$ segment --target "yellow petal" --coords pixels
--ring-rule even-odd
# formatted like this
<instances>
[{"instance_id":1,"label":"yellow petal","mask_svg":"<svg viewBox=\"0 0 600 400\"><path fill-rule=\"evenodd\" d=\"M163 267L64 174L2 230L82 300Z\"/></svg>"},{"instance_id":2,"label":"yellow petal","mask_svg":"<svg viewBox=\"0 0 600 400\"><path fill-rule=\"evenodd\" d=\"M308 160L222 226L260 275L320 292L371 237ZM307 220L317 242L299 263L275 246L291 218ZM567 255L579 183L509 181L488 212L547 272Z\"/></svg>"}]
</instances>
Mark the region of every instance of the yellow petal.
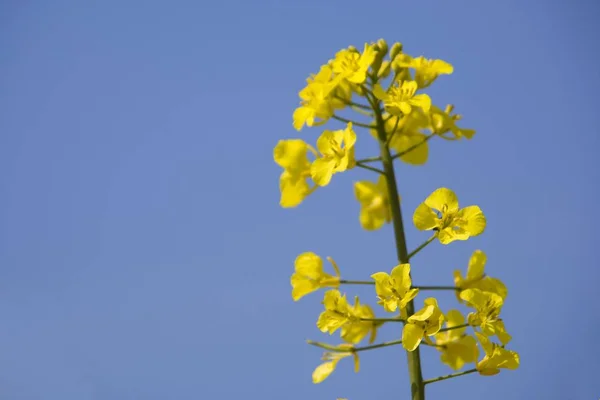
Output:
<instances>
[{"instance_id":1,"label":"yellow petal","mask_svg":"<svg viewBox=\"0 0 600 400\"><path fill-rule=\"evenodd\" d=\"M451 190L447 188L439 188L432 193L425 201L425 204L430 207L441 212L448 213L454 213L458 212L459 206L458 200L456 194Z\"/></svg>"},{"instance_id":2,"label":"yellow petal","mask_svg":"<svg viewBox=\"0 0 600 400\"><path fill-rule=\"evenodd\" d=\"M281 175L279 185L281 194L280 201L281 208L292 208L298 206L312 191L305 177L292 173L288 170L285 170Z\"/></svg>"},{"instance_id":3,"label":"yellow petal","mask_svg":"<svg viewBox=\"0 0 600 400\"><path fill-rule=\"evenodd\" d=\"M419 133L411 135L399 134L394 135L394 136L390 142L390 146L399 153L405 153L399 158L403 161L412 165L421 165L426 163L428 158L428 142L424 139L428 136Z\"/></svg>"},{"instance_id":4,"label":"yellow petal","mask_svg":"<svg viewBox=\"0 0 600 400\"><path fill-rule=\"evenodd\" d=\"M323 381L335 370L338 360L326 362L320 365L313 371L312 378L313 383L316 384L320 383Z\"/></svg>"},{"instance_id":5,"label":"yellow petal","mask_svg":"<svg viewBox=\"0 0 600 400\"><path fill-rule=\"evenodd\" d=\"M395 279L396 285L396 290L401 293L403 293L411 288L412 283L410 275L410 264L406 263L405 264L401 264L393 268L391 272L391 277Z\"/></svg>"},{"instance_id":6,"label":"yellow petal","mask_svg":"<svg viewBox=\"0 0 600 400\"><path fill-rule=\"evenodd\" d=\"M429 111L431 107L431 98L426 94L420 94L413 96L410 101L411 104L415 106L419 107L425 112L429 112Z\"/></svg>"},{"instance_id":7,"label":"yellow petal","mask_svg":"<svg viewBox=\"0 0 600 400\"><path fill-rule=\"evenodd\" d=\"M476 236L480 234L485 230L486 224L486 220L484 214L478 206L469 206L464 208L459 212L458 217L467 220L467 225L462 228L471 235L469 236Z\"/></svg>"},{"instance_id":8,"label":"yellow petal","mask_svg":"<svg viewBox=\"0 0 600 400\"><path fill-rule=\"evenodd\" d=\"M316 184L320 186L324 186L328 185L331 180L335 166L335 160L331 160L327 159L319 158L312 163L311 168L311 175L313 180Z\"/></svg>"},{"instance_id":9,"label":"yellow petal","mask_svg":"<svg viewBox=\"0 0 600 400\"><path fill-rule=\"evenodd\" d=\"M404 348L408 351L414 351L418 346L423 338L424 330L420 327L414 324L409 324L404 325L402 336L402 344Z\"/></svg>"},{"instance_id":10,"label":"yellow petal","mask_svg":"<svg viewBox=\"0 0 600 400\"><path fill-rule=\"evenodd\" d=\"M466 278L469 280L474 280L483 278L484 272L484 268L487 260L487 256L484 252L480 250L476 250L472 255L469 261Z\"/></svg>"},{"instance_id":11,"label":"yellow petal","mask_svg":"<svg viewBox=\"0 0 600 400\"><path fill-rule=\"evenodd\" d=\"M290 139L286 140L280 140L274 148L274 161L284 169L303 169L309 162L307 157L308 145L302 139Z\"/></svg>"},{"instance_id":12,"label":"yellow petal","mask_svg":"<svg viewBox=\"0 0 600 400\"><path fill-rule=\"evenodd\" d=\"M413 222L416 228L420 230L431 230L435 228L439 225L439 220L436 213L427 205L425 203L421 203L414 212L413 217Z\"/></svg>"}]
</instances>

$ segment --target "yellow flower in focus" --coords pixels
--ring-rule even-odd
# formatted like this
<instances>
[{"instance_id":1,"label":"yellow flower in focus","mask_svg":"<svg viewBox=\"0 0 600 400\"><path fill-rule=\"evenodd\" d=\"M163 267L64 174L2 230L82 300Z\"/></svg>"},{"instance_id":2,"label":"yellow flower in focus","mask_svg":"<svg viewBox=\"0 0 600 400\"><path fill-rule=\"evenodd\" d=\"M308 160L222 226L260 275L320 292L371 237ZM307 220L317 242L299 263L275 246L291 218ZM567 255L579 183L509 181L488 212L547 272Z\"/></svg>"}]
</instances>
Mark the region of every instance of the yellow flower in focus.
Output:
<instances>
[{"instance_id":1,"label":"yellow flower in focus","mask_svg":"<svg viewBox=\"0 0 600 400\"><path fill-rule=\"evenodd\" d=\"M414 111L402 117L394 116L386 117L385 128L388 139L391 135L389 142L389 146L399 153L404 153L400 157L401 160L412 165L421 165L427 162L428 156L428 150L427 135L420 131L428 127L428 122L427 117L420 111Z\"/></svg>"},{"instance_id":2,"label":"yellow flower in focus","mask_svg":"<svg viewBox=\"0 0 600 400\"><path fill-rule=\"evenodd\" d=\"M465 334L466 328L458 328L442 332L438 332L435 336L435 341L436 345L444 347L437 347L437 350L441 352L441 361L455 370L461 370L465 363L473 363L477 361L478 357L478 350L476 341L474 337ZM460 311L456 310L450 310L446 315L446 328L451 328L457 326L463 325L465 322L464 318Z\"/></svg>"},{"instance_id":3,"label":"yellow flower in focus","mask_svg":"<svg viewBox=\"0 0 600 400\"><path fill-rule=\"evenodd\" d=\"M470 237L479 235L484 231L486 224L486 220L484 214L478 206L470 206L460 209L457 197L452 190L445 188L439 188L432 193L424 202L418 206L413 215L413 222L417 229L422 230L436 230L439 241L443 244L448 244L456 240L466 240Z\"/></svg>"},{"instance_id":4,"label":"yellow flower in focus","mask_svg":"<svg viewBox=\"0 0 600 400\"><path fill-rule=\"evenodd\" d=\"M413 111L413 107L417 107L428 113L431 107L431 98L426 94L416 94L418 87L417 82L413 81L401 81L391 87L387 92L378 84L375 85L373 89L373 93L379 100L383 101L385 107L388 112L393 115L400 116L409 114Z\"/></svg>"},{"instance_id":5,"label":"yellow flower in focus","mask_svg":"<svg viewBox=\"0 0 600 400\"><path fill-rule=\"evenodd\" d=\"M285 208L296 207L316 188L309 185L308 180L311 176L310 171L311 165L307 155L309 151L315 151L309 145L302 140L298 139L290 139L288 140L280 140L274 149L274 161L285 170L280 177L280 181L279 185L281 194L280 205Z\"/></svg>"},{"instance_id":6,"label":"yellow flower in focus","mask_svg":"<svg viewBox=\"0 0 600 400\"><path fill-rule=\"evenodd\" d=\"M486 354L484 358L477 363L476 367L480 374L488 376L495 375L500 372L499 368L514 370L518 368L520 364L520 359L517 352L508 350L497 344L490 341L488 337L476 331L476 335L480 343Z\"/></svg>"},{"instance_id":7,"label":"yellow flower in focus","mask_svg":"<svg viewBox=\"0 0 600 400\"><path fill-rule=\"evenodd\" d=\"M328 261L332 264L337 276L333 276L324 272L322 259L314 253L310 252L299 254L295 261L295 272L291 275L292 295L295 302L304 296L321 288L330 287L335 288L339 287L340 281L340 272L338 267L332 258L328 257Z\"/></svg>"},{"instance_id":8,"label":"yellow flower in focus","mask_svg":"<svg viewBox=\"0 0 600 400\"><path fill-rule=\"evenodd\" d=\"M345 352L339 351L341 352L325 352L321 360L326 361L318 366L314 371L312 375L312 379L314 384L320 383L330 376L337 366L338 362L342 359L353 356L354 360L354 369L357 374L360 368L360 363L358 355L356 352L350 352L352 351Z\"/></svg>"},{"instance_id":9,"label":"yellow flower in focus","mask_svg":"<svg viewBox=\"0 0 600 400\"><path fill-rule=\"evenodd\" d=\"M453 66L445 61L437 59L428 59L423 56L415 58L405 54L400 54L394 61L397 67L404 68L410 68L415 70L415 80L417 83L419 88L426 88L440 75L444 74L448 75L453 73Z\"/></svg>"},{"instance_id":10,"label":"yellow flower in focus","mask_svg":"<svg viewBox=\"0 0 600 400\"><path fill-rule=\"evenodd\" d=\"M327 332L332 335L337 330L349 322L353 317L351 313L350 307L347 301L346 296L341 294L338 290L329 290L324 295L323 303L325 310L320 315L317 322L317 327L323 332Z\"/></svg>"},{"instance_id":11,"label":"yellow flower in focus","mask_svg":"<svg viewBox=\"0 0 600 400\"><path fill-rule=\"evenodd\" d=\"M375 230L379 229L386 223L391 223L391 212L388 195L387 182L385 176L381 175L376 183L368 181L363 181L355 182L354 186L354 190L356 198L359 202L361 207L359 219L361 226L366 230Z\"/></svg>"},{"instance_id":12,"label":"yellow flower in focus","mask_svg":"<svg viewBox=\"0 0 600 400\"><path fill-rule=\"evenodd\" d=\"M402 346L408 351L414 351L418 346L425 335L429 336L433 336L440 330L445 318L438 306L437 300L431 297L424 300L425 307L409 317L403 329L402 336Z\"/></svg>"},{"instance_id":13,"label":"yellow flower in focus","mask_svg":"<svg viewBox=\"0 0 600 400\"><path fill-rule=\"evenodd\" d=\"M358 297L355 297L355 305L351 307L350 312L351 315L357 319L351 319L348 323L342 326L341 331L341 338L348 343L356 344L361 342L367 335L370 335L369 343L373 343L376 339L377 334L377 330L382 323L371 321L361 321L360 318L370 319L374 319L375 315L372 309L368 305L360 304Z\"/></svg>"},{"instance_id":14,"label":"yellow flower in focus","mask_svg":"<svg viewBox=\"0 0 600 400\"><path fill-rule=\"evenodd\" d=\"M375 59L377 53L373 46L373 45L366 43L362 54L360 54L354 49L344 49L338 52L332 62L332 67L333 71L338 77L346 80L352 83L361 84L365 82L368 70Z\"/></svg>"},{"instance_id":15,"label":"yellow flower in focus","mask_svg":"<svg viewBox=\"0 0 600 400\"><path fill-rule=\"evenodd\" d=\"M504 300L507 296L507 287L498 279L487 276L484 273L484 269L487 259L486 254L480 250L476 250L470 258L465 279L459 270L454 270L454 280L455 286L463 290L471 288L476 288L485 291L495 293L500 296ZM456 294L459 301L461 301L459 291Z\"/></svg>"},{"instance_id":16,"label":"yellow flower in focus","mask_svg":"<svg viewBox=\"0 0 600 400\"><path fill-rule=\"evenodd\" d=\"M461 119L461 115L451 115L454 106L448 105L444 111L433 105L429 114L430 120L430 128L432 132L447 140L457 140L463 137L470 139L476 134L475 130L459 128L455 122ZM452 134L449 136L445 136L448 134Z\"/></svg>"},{"instance_id":17,"label":"yellow flower in focus","mask_svg":"<svg viewBox=\"0 0 600 400\"><path fill-rule=\"evenodd\" d=\"M503 298L494 293L489 292L485 292L479 289L468 289L460 292L460 298L466 302L468 306L474 308L475 312L468 314L468 323L472 326L479 326L483 334L487 336L496 335L503 344L507 343L511 340L511 336L507 333L503 322L499 317L503 303Z\"/></svg>"},{"instance_id":18,"label":"yellow flower in focus","mask_svg":"<svg viewBox=\"0 0 600 400\"><path fill-rule=\"evenodd\" d=\"M334 173L342 172L355 166L354 147L356 140L356 134L352 128L352 124L348 123L346 129L334 131L325 130L317 141L317 147L322 156L316 159L312 164L310 170L312 178L317 185L322 186L326 186L330 181Z\"/></svg>"},{"instance_id":19,"label":"yellow flower in focus","mask_svg":"<svg viewBox=\"0 0 600 400\"><path fill-rule=\"evenodd\" d=\"M307 80L307 86L298 93L301 99L300 106L293 112L293 125L299 132L305 124L310 127L321 125L327 122L333 114L334 108L334 104L331 94L335 90L337 83L333 78L333 72L330 66L324 64L317 75L312 75Z\"/></svg>"},{"instance_id":20,"label":"yellow flower in focus","mask_svg":"<svg viewBox=\"0 0 600 400\"><path fill-rule=\"evenodd\" d=\"M379 272L370 276L375 280L375 287L378 298L378 304L382 305L387 312L395 312L398 308L402 311L411 300L415 298L418 293L418 289L411 288L412 284L410 273L410 264L400 264L393 269L390 275L384 272Z\"/></svg>"}]
</instances>

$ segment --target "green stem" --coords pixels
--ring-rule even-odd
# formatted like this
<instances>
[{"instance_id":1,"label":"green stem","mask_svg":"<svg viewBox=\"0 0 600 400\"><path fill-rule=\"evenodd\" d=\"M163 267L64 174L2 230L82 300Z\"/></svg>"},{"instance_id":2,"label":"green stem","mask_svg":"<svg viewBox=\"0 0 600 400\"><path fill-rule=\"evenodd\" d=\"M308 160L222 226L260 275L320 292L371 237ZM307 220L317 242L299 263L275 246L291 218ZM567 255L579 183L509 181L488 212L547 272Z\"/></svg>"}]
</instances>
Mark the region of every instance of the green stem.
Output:
<instances>
[{"instance_id":1,"label":"green stem","mask_svg":"<svg viewBox=\"0 0 600 400\"><path fill-rule=\"evenodd\" d=\"M369 96L367 96L375 113L377 127L377 131L380 145L380 153L382 160L386 178L394 232L397 255L398 261L402 264L409 262L401 210L392 156L387 143L387 135L385 129L384 122L380 108L380 100L375 101ZM412 400L425 400L425 392L421 369L420 349L418 348L411 352L406 352L407 356L409 375L411 386L411 395ZM408 316L414 314L414 301L410 301L406 308Z\"/></svg>"},{"instance_id":2,"label":"green stem","mask_svg":"<svg viewBox=\"0 0 600 400\"><path fill-rule=\"evenodd\" d=\"M372 111L371 107L370 106L357 103L350 101L347 100L342 97L338 96L333 96L336 98L344 102L346 105L351 106L352 106L363 109L364 110Z\"/></svg>"},{"instance_id":3,"label":"green stem","mask_svg":"<svg viewBox=\"0 0 600 400\"><path fill-rule=\"evenodd\" d=\"M409 260L424 248L434 240L437 236L435 234L432 236L426 241L414 250L408 254L408 258Z\"/></svg>"},{"instance_id":4,"label":"green stem","mask_svg":"<svg viewBox=\"0 0 600 400\"><path fill-rule=\"evenodd\" d=\"M357 122L351 120L335 115L333 115L332 118L342 122L348 123L352 123L353 125L369 129L375 129L375 126L370 125Z\"/></svg>"},{"instance_id":5,"label":"green stem","mask_svg":"<svg viewBox=\"0 0 600 400\"><path fill-rule=\"evenodd\" d=\"M356 163L356 167L357 167L369 170L380 174L384 174L384 171L381 170L377 168L373 167L370 166L357 161Z\"/></svg>"},{"instance_id":6,"label":"green stem","mask_svg":"<svg viewBox=\"0 0 600 400\"><path fill-rule=\"evenodd\" d=\"M470 326L469 324L460 324L462 325L458 325L441 329L437 332L444 332L456 329L464 328Z\"/></svg>"},{"instance_id":7,"label":"green stem","mask_svg":"<svg viewBox=\"0 0 600 400\"><path fill-rule=\"evenodd\" d=\"M385 342L377 344L360 347L343 347L332 345L325 343L308 340L306 341L308 344L334 352L358 352L392 346L398 345L402 344L402 340L397 340ZM420 344L435 347L444 347L437 345L423 342Z\"/></svg>"},{"instance_id":8,"label":"green stem","mask_svg":"<svg viewBox=\"0 0 600 400\"><path fill-rule=\"evenodd\" d=\"M424 384L428 384L444 380L453 378L464 375L470 374L478 371L476 370L478 369L471 369L469 370L468 370L451 374L424 381Z\"/></svg>"}]
</instances>

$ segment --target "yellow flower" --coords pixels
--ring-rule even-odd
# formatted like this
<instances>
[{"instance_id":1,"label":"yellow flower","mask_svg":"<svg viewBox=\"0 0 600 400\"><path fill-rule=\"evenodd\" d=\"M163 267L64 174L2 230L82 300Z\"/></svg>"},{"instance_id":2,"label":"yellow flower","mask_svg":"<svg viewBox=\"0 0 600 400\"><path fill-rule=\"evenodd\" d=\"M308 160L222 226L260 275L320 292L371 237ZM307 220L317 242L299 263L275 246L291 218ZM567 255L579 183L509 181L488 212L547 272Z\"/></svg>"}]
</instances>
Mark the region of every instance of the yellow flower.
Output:
<instances>
[{"instance_id":1,"label":"yellow flower","mask_svg":"<svg viewBox=\"0 0 600 400\"><path fill-rule=\"evenodd\" d=\"M420 111L416 110L411 113L402 117L392 116L386 116L385 128L388 138L391 136L388 145L399 153L404 153L400 157L401 160L409 164L416 165L421 165L427 162L428 156L428 150L427 135L421 132L421 129L425 129L428 125L428 121L426 116Z\"/></svg>"},{"instance_id":2,"label":"yellow flower","mask_svg":"<svg viewBox=\"0 0 600 400\"><path fill-rule=\"evenodd\" d=\"M474 308L476 312L471 312L468 316L468 323L472 326L479 326L483 334L487 336L496 335L501 342L505 344L511 340L511 336L506 332L503 321L499 317L503 303L503 298L493 292L485 292L479 289L468 289L460 292L460 298L466 302L468 306Z\"/></svg>"},{"instance_id":3,"label":"yellow flower","mask_svg":"<svg viewBox=\"0 0 600 400\"><path fill-rule=\"evenodd\" d=\"M368 70L375 59L377 53L373 46L366 43L362 54L360 54L354 49L344 49L338 52L332 62L332 66L333 72L343 79L356 84L361 84L365 82Z\"/></svg>"},{"instance_id":4,"label":"yellow flower","mask_svg":"<svg viewBox=\"0 0 600 400\"><path fill-rule=\"evenodd\" d=\"M448 105L444 111L433 105L429 114L430 120L430 128L432 132L447 140L457 140L463 137L470 140L475 134L475 130L459 128L455 122L461 119L461 115L451 115L454 106ZM446 136L447 134L451 134L451 136Z\"/></svg>"},{"instance_id":5,"label":"yellow flower","mask_svg":"<svg viewBox=\"0 0 600 400\"><path fill-rule=\"evenodd\" d=\"M354 369L357 374L360 368L360 363L359 358L357 353L349 351L348 352L342 351L337 352L325 352L321 360L326 361L318 366L314 371L312 375L312 379L314 384L320 383L330 376L337 366L338 362L342 359L348 357L353 356L354 360Z\"/></svg>"},{"instance_id":6,"label":"yellow flower","mask_svg":"<svg viewBox=\"0 0 600 400\"><path fill-rule=\"evenodd\" d=\"M475 250L469 261L466 277L464 278L459 270L454 270L454 280L455 286L463 290L471 288L477 288L483 291L495 293L504 299L507 297L507 287L498 279L487 276L484 273L484 269L487 259L486 254L480 250ZM456 294L459 301L461 301L459 293L458 291Z\"/></svg>"},{"instance_id":7,"label":"yellow flower","mask_svg":"<svg viewBox=\"0 0 600 400\"><path fill-rule=\"evenodd\" d=\"M397 67L404 68L411 68L415 70L415 79L420 89L427 87L440 75L445 74L453 74L453 66L445 61L437 59L428 59L423 56L415 58L405 54L401 54L394 61Z\"/></svg>"},{"instance_id":8,"label":"yellow flower","mask_svg":"<svg viewBox=\"0 0 600 400\"><path fill-rule=\"evenodd\" d=\"M417 107L428 113L431 107L431 98L426 94L415 94L418 88L417 82L413 81L401 81L396 84L386 91L378 84L375 85L373 89L373 94L380 100L382 100L387 111L394 115L399 116L409 114L413 111L413 107Z\"/></svg>"},{"instance_id":9,"label":"yellow flower","mask_svg":"<svg viewBox=\"0 0 600 400\"><path fill-rule=\"evenodd\" d=\"M443 244L448 244L456 240L466 240L470 237L479 235L484 231L486 224L486 220L484 214L478 206L470 206L460 209L457 197L452 190L445 188L439 188L432 193L424 202L418 206L413 215L413 221L417 229L422 230L436 230L439 241Z\"/></svg>"},{"instance_id":10,"label":"yellow flower","mask_svg":"<svg viewBox=\"0 0 600 400\"><path fill-rule=\"evenodd\" d=\"M520 359L518 353L514 351L506 350L504 347L490 341L488 337L478 332L475 333L485 352L485 357L477 363L476 367L480 374L488 376L495 375L500 372L499 368L514 370L518 368L520 364Z\"/></svg>"},{"instance_id":11,"label":"yellow flower","mask_svg":"<svg viewBox=\"0 0 600 400\"><path fill-rule=\"evenodd\" d=\"M301 99L300 106L294 111L293 118L293 122L294 128L300 131L304 125L311 126L321 125L327 122L333 114L335 103L331 96L337 85L337 81L333 79L333 72L330 66L324 64L317 75L312 75L307 80L307 86L298 93Z\"/></svg>"},{"instance_id":12,"label":"yellow flower","mask_svg":"<svg viewBox=\"0 0 600 400\"><path fill-rule=\"evenodd\" d=\"M378 304L382 305L387 312L395 312L398 308L402 311L411 300L415 298L418 293L418 289L411 288L412 282L410 276L410 264L400 264L393 269L390 275L384 272L379 272L370 276L375 280L375 287L378 298Z\"/></svg>"},{"instance_id":13,"label":"yellow flower","mask_svg":"<svg viewBox=\"0 0 600 400\"><path fill-rule=\"evenodd\" d=\"M428 298L424 300L425 307L409 317L403 329L402 336L402 346L408 351L414 351L423 339L424 335L431 336L436 334L440 330L444 320L444 316L438 306L437 300L434 298Z\"/></svg>"},{"instance_id":14,"label":"yellow flower","mask_svg":"<svg viewBox=\"0 0 600 400\"><path fill-rule=\"evenodd\" d=\"M350 307L347 301L346 296L341 294L338 290L330 290L325 293L323 303L325 310L320 315L317 322L317 327L323 332L327 332L332 335L337 330L349 322L353 317L351 313Z\"/></svg>"},{"instance_id":15,"label":"yellow flower","mask_svg":"<svg viewBox=\"0 0 600 400\"><path fill-rule=\"evenodd\" d=\"M290 139L288 140L280 140L274 149L274 159L276 163L284 169L280 177L280 193L281 191L280 205L285 208L295 207L301 203L315 188L310 186L307 180L310 178L310 168L311 164L307 155L310 150L315 151L309 145L302 140L298 139Z\"/></svg>"},{"instance_id":16,"label":"yellow flower","mask_svg":"<svg viewBox=\"0 0 600 400\"><path fill-rule=\"evenodd\" d=\"M478 350L476 341L474 337L465 334L466 328L458 328L442 332L438 332L435 336L435 341L438 346L444 346L436 348L441 352L441 361L455 370L459 370L463 367L465 363L469 363L476 362L478 358ZM446 315L446 328L463 325L465 322L464 318L460 311L456 310L450 310Z\"/></svg>"},{"instance_id":17,"label":"yellow flower","mask_svg":"<svg viewBox=\"0 0 600 400\"><path fill-rule=\"evenodd\" d=\"M317 147L322 156L318 158L312 163L310 171L313 179L318 186L325 186L330 182L331 178L334 173L342 172L355 166L354 147L356 140L356 134L352 128L352 124L348 123L346 129L334 131L325 130L321 136L317 139Z\"/></svg>"},{"instance_id":18,"label":"yellow flower","mask_svg":"<svg viewBox=\"0 0 600 400\"><path fill-rule=\"evenodd\" d=\"M295 302L304 296L321 288L329 287L338 288L340 283L340 272L338 267L332 258L328 257L328 261L332 264L337 276L333 276L324 272L322 259L314 253L310 252L299 254L295 261L295 272L291 275L292 295Z\"/></svg>"},{"instance_id":19,"label":"yellow flower","mask_svg":"<svg viewBox=\"0 0 600 400\"><path fill-rule=\"evenodd\" d=\"M377 334L377 330L381 324L373 321L361 321L360 318L370 319L374 319L375 315L372 309L368 305L360 304L358 297L355 297L355 305L350 310L350 314L357 319L352 318L348 323L342 326L341 331L341 337L345 342L356 344L360 342L368 335L370 334L369 343L373 343L375 341Z\"/></svg>"},{"instance_id":20,"label":"yellow flower","mask_svg":"<svg viewBox=\"0 0 600 400\"><path fill-rule=\"evenodd\" d=\"M375 230L379 229L386 223L391 223L391 210L389 202L387 183L386 179L382 174L379 178L377 183L366 181L359 181L354 184L355 195L361 206L359 220L362 227L367 230Z\"/></svg>"}]
</instances>

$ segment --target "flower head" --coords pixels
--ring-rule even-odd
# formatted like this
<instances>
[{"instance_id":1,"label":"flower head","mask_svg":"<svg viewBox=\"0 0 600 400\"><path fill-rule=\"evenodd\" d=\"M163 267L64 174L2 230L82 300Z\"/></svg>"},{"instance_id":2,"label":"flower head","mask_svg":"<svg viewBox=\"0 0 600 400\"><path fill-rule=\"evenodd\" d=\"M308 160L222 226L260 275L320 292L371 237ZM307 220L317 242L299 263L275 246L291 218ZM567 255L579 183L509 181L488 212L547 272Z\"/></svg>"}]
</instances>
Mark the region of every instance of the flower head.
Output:
<instances>
[{"instance_id":1,"label":"flower head","mask_svg":"<svg viewBox=\"0 0 600 400\"><path fill-rule=\"evenodd\" d=\"M414 351L418 346L425 335L429 336L433 336L440 330L445 318L438 306L437 300L434 298L428 298L424 300L425 307L409 317L406 324L403 329L402 338L402 344L405 349L409 351Z\"/></svg>"},{"instance_id":2,"label":"flower head","mask_svg":"<svg viewBox=\"0 0 600 400\"><path fill-rule=\"evenodd\" d=\"M361 226L366 230L375 230L379 229L386 223L391 223L391 210L389 202L387 183L386 179L382 174L379 178L377 183L366 181L359 181L354 184L354 190L356 198L359 201L361 209L359 218Z\"/></svg>"},{"instance_id":3,"label":"flower head","mask_svg":"<svg viewBox=\"0 0 600 400\"><path fill-rule=\"evenodd\" d=\"M498 374L500 372L500 368L514 370L518 368L520 363L520 359L517 352L505 349L504 347L490 341L488 337L476 331L476 336L485 352L484 358L477 363L476 367L480 374L489 376Z\"/></svg>"},{"instance_id":4,"label":"flower head","mask_svg":"<svg viewBox=\"0 0 600 400\"><path fill-rule=\"evenodd\" d=\"M338 77L346 80L352 83L361 84L365 82L368 70L371 65L374 62L377 52L372 44L365 44L363 51L361 55L356 49L344 49L338 52L331 64L333 71Z\"/></svg>"},{"instance_id":5,"label":"flower head","mask_svg":"<svg viewBox=\"0 0 600 400\"><path fill-rule=\"evenodd\" d=\"M296 207L315 189L309 185L311 163L308 159L308 153L311 147L301 139L290 139L288 140L280 140L274 149L274 159L276 163L284 169L280 177L280 193L281 191L280 205L285 208Z\"/></svg>"},{"instance_id":6,"label":"flower head","mask_svg":"<svg viewBox=\"0 0 600 400\"><path fill-rule=\"evenodd\" d=\"M389 146L401 154L400 159L408 164L419 165L426 163L428 156L428 136L421 131L429 126L427 116L417 109L411 113L401 117L395 116L384 116L385 120L385 129L389 142Z\"/></svg>"},{"instance_id":7,"label":"flower head","mask_svg":"<svg viewBox=\"0 0 600 400\"><path fill-rule=\"evenodd\" d=\"M431 98L426 94L416 94L418 87L417 82L405 80L398 83L389 88L387 92L378 84L373 87L373 94L380 100L382 100L387 111L393 115L400 116L409 114L413 111L413 107L417 107L421 109L425 112L429 112L431 105Z\"/></svg>"},{"instance_id":8,"label":"flower head","mask_svg":"<svg viewBox=\"0 0 600 400\"><path fill-rule=\"evenodd\" d=\"M466 302L468 306L474 308L476 312L471 312L468 316L468 323L472 326L479 326L483 334L487 336L496 335L501 342L505 344L511 340L511 336L506 332L503 321L499 317L503 303L503 298L493 292L486 292L479 289L468 289L460 292L460 298Z\"/></svg>"},{"instance_id":9,"label":"flower head","mask_svg":"<svg viewBox=\"0 0 600 400\"><path fill-rule=\"evenodd\" d=\"M375 288L379 300L378 304L382 305L387 312L395 312L398 308L402 311L410 301L414 299L418 293L418 289L411 288L412 284L410 276L410 264L400 264L393 269L389 275L384 272L379 272L370 276L375 280Z\"/></svg>"},{"instance_id":10,"label":"flower head","mask_svg":"<svg viewBox=\"0 0 600 400\"><path fill-rule=\"evenodd\" d=\"M312 163L310 171L312 178L318 186L326 186L330 181L334 173L342 172L350 168L353 168L355 164L354 149L354 145L356 141L356 134L352 128L352 124L348 123L346 129L334 131L325 130L317 141L317 147L322 156L318 158Z\"/></svg>"},{"instance_id":11,"label":"flower head","mask_svg":"<svg viewBox=\"0 0 600 400\"><path fill-rule=\"evenodd\" d=\"M337 276L333 276L324 272L322 259L314 253L310 252L299 254L295 261L295 272L291 275L292 295L295 302L304 296L321 288L330 287L335 288L339 287L340 281L340 272L336 263L328 256L328 260L333 266Z\"/></svg>"},{"instance_id":12,"label":"flower head","mask_svg":"<svg viewBox=\"0 0 600 400\"><path fill-rule=\"evenodd\" d=\"M337 366L338 362L342 359L353 356L354 360L354 369L357 374L360 368L360 363L358 355L356 352L348 351L336 351L334 352L325 352L322 358L325 362L318 366L314 371L312 375L313 383L317 384L320 383L330 376ZM340 345L341 348L344 345Z\"/></svg>"},{"instance_id":13,"label":"flower head","mask_svg":"<svg viewBox=\"0 0 600 400\"><path fill-rule=\"evenodd\" d=\"M397 67L414 69L415 73L415 80L417 83L419 88L427 88L439 75L446 74L452 74L453 70L453 66L445 61L437 59L428 59L423 56L415 58L405 54L400 54L394 61Z\"/></svg>"},{"instance_id":14,"label":"flower head","mask_svg":"<svg viewBox=\"0 0 600 400\"><path fill-rule=\"evenodd\" d=\"M447 140L457 140L462 138L471 139L475 134L475 130L460 128L456 125L456 121L461 119L461 115L451 115L454 106L448 105L444 111L433 105L429 114L430 123L429 127L432 132Z\"/></svg>"},{"instance_id":15,"label":"flower head","mask_svg":"<svg viewBox=\"0 0 600 400\"><path fill-rule=\"evenodd\" d=\"M465 334L466 328L451 329L443 332L438 332L435 336L435 341L438 349L441 353L441 361L455 370L459 370L463 367L465 363L469 363L476 362L478 357L478 350L476 341L474 337ZM446 328L450 328L463 325L465 321L463 316L459 310L450 310L446 315Z\"/></svg>"},{"instance_id":16,"label":"flower head","mask_svg":"<svg viewBox=\"0 0 600 400\"><path fill-rule=\"evenodd\" d=\"M330 119L333 114L335 108L343 108L344 106L332 96L336 90L339 80L334 79L333 71L329 65L323 65L317 75L312 75L307 80L307 86L299 92L300 102L300 106L294 111L293 118L293 122L294 128L300 131L305 124L310 127L324 124Z\"/></svg>"},{"instance_id":17,"label":"flower head","mask_svg":"<svg viewBox=\"0 0 600 400\"><path fill-rule=\"evenodd\" d=\"M347 301L346 296L341 294L338 290L330 290L324 293L323 305L325 310L320 315L317 322L317 326L322 332L326 332L332 334L347 323L353 318L350 307Z\"/></svg>"},{"instance_id":18,"label":"flower head","mask_svg":"<svg viewBox=\"0 0 600 400\"><path fill-rule=\"evenodd\" d=\"M437 232L439 241L443 244L448 244L456 240L466 240L470 237L479 235L484 231L486 224L486 220L484 214L478 206L470 206L460 209L457 197L452 190L445 188L440 188L435 191L421 204L416 209L413 216L413 221L417 229L422 230L436 230Z\"/></svg>"},{"instance_id":19,"label":"flower head","mask_svg":"<svg viewBox=\"0 0 600 400\"><path fill-rule=\"evenodd\" d=\"M341 338L348 343L356 344L362 341L366 336L370 335L369 343L373 343L376 338L378 329L381 324L380 322L370 321L363 321L362 318L367 319L374 319L375 315L371 307L365 304L361 304L357 296L355 299L355 305L350 308L349 313L356 318L351 318L348 323L341 327Z\"/></svg>"},{"instance_id":20,"label":"flower head","mask_svg":"<svg viewBox=\"0 0 600 400\"><path fill-rule=\"evenodd\" d=\"M470 288L477 288L483 291L495 293L504 299L507 297L507 287L498 279L487 276L484 273L484 269L487 259L486 254L480 250L475 250L469 261L466 275L463 279L462 273L458 270L454 270L454 280L455 286L463 290ZM457 294L458 300L461 301L459 293L458 291Z\"/></svg>"}]
</instances>

